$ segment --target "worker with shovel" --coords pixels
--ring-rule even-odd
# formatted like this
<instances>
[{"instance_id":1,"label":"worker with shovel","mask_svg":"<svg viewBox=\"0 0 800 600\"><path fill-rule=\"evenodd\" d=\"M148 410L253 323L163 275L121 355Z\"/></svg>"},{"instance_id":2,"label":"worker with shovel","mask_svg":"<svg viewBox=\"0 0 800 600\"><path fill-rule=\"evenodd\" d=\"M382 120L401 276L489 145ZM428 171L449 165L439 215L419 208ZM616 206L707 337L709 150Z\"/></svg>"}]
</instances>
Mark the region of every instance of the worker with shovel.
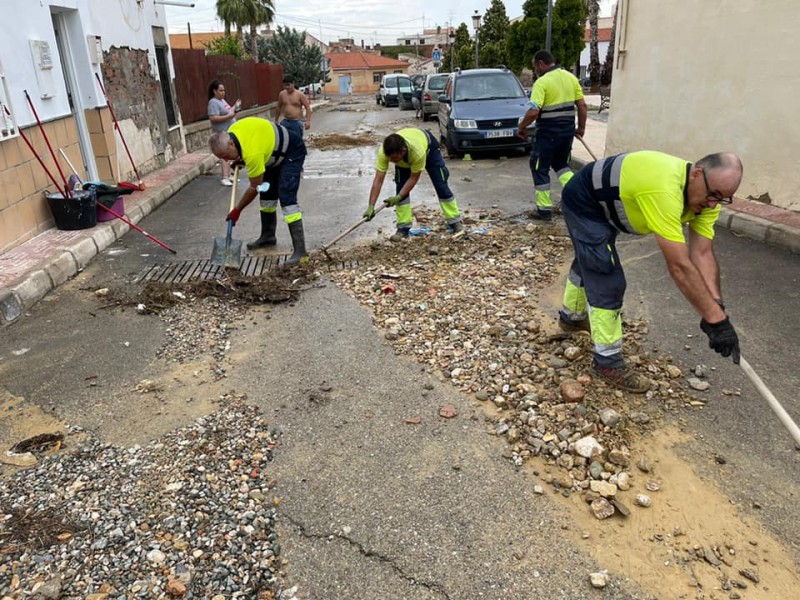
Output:
<instances>
[{"instance_id":1,"label":"worker with shovel","mask_svg":"<svg viewBox=\"0 0 800 600\"><path fill-rule=\"evenodd\" d=\"M389 238L393 241L401 241L409 236L413 218L410 197L411 191L419 181L423 170L427 171L435 189L449 232L456 234L463 229L462 219L456 199L448 184L449 173L441 153L439 144L427 129L405 128L387 136L378 152L376 171L371 188L368 207L363 215L364 219L371 220L375 213L375 206L383 184L390 162L395 164L395 173L396 195L383 200L384 204L394 207L397 226L396 233Z\"/></svg>"},{"instance_id":2,"label":"worker with shovel","mask_svg":"<svg viewBox=\"0 0 800 600\"><path fill-rule=\"evenodd\" d=\"M700 328L708 336L710 348L739 364L740 354L738 336L725 311L720 285L719 268L713 249L714 225L720 213L720 204L728 204L741 183L743 171L740 159L733 153L720 153L709 155L694 163L659 152L639 151L607 157L586 165L564 186L561 207L575 251L567 282L558 322L563 330L590 330L594 346L594 369L596 374L621 389L640 394L650 389L650 380L637 373L623 360L621 312L626 281L615 243L618 232L641 235L654 233L670 274L680 291L702 317ZM688 244L682 226L687 223L689 227Z\"/></svg>"},{"instance_id":3,"label":"worker with shovel","mask_svg":"<svg viewBox=\"0 0 800 600\"><path fill-rule=\"evenodd\" d=\"M284 263L289 266L309 261L305 245L302 215L296 199L307 150L302 137L295 131L258 117L247 117L231 125L227 132L214 133L209 142L212 153L220 159L243 162L247 170L250 185L226 218L236 224L242 210L254 200L256 196L260 196L261 237L246 246L250 249L276 245L277 206L279 202L292 239L294 254ZM269 184L265 191L261 183Z\"/></svg>"}]
</instances>

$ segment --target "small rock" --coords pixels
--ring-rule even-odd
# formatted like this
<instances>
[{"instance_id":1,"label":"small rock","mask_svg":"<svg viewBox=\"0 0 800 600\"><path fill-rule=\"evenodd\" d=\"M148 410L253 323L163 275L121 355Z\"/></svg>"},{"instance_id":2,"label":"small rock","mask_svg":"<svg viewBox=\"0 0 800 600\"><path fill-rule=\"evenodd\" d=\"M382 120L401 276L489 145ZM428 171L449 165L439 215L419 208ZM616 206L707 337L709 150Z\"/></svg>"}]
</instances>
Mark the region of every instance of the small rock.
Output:
<instances>
[{"instance_id":1,"label":"small rock","mask_svg":"<svg viewBox=\"0 0 800 600\"><path fill-rule=\"evenodd\" d=\"M602 474L603 470L603 464L597 461L593 461L590 465L589 470L590 475L593 479L597 480L601 479Z\"/></svg>"},{"instance_id":2,"label":"small rock","mask_svg":"<svg viewBox=\"0 0 800 600\"><path fill-rule=\"evenodd\" d=\"M666 368L668 376L673 379L678 378L682 376L682 372L680 368L675 365L670 364Z\"/></svg>"},{"instance_id":3,"label":"small rock","mask_svg":"<svg viewBox=\"0 0 800 600\"><path fill-rule=\"evenodd\" d=\"M614 507L606 498L599 498L591 501L590 507L594 515L597 519L602 520L611 517L616 512Z\"/></svg>"},{"instance_id":4,"label":"small rock","mask_svg":"<svg viewBox=\"0 0 800 600\"><path fill-rule=\"evenodd\" d=\"M611 463L619 466L626 467L630 465L631 455L629 449L625 446L620 446L622 447L612 449L608 454L608 459Z\"/></svg>"},{"instance_id":5,"label":"small rock","mask_svg":"<svg viewBox=\"0 0 800 600\"><path fill-rule=\"evenodd\" d=\"M573 361L579 358L582 354L581 349L577 347L572 346L564 349L564 356L568 361Z\"/></svg>"},{"instance_id":6,"label":"small rock","mask_svg":"<svg viewBox=\"0 0 800 600\"><path fill-rule=\"evenodd\" d=\"M537 484L534 484L533 491L534 493L538 495L542 495L544 493L544 489L541 485Z\"/></svg>"},{"instance_id":7,"label":"small rock","mask_svg":"<svg viewBox=\"0 0 800 600\"><path fill-rule=\"evenodd\" d=\"M573 447L576 454L585 458L590 459L596 454L600 454L603 452L603 448L593 436L586 436L576 441Z\"/></svg>"},{"instance_id":8,"label":"small rock","mask_svg":"<svg viewBox=\"0 0 800 600\"><path fill-rule=\"evenodd\" d=\"M429 246L427 250L428 254L434 256L439 255L440 251L439 247L434 245L435 246Z\"/></svg>"},{"instance_id":9,"label":"small rock","mask_svg":"<svg viewBox=\"0 0 800 600\"><path fill-rule=\"evenodd\" d=\"M606 587L609 581L609 577L607 571L603 570L603 571L592 573L590 575L590 581L592 586L597 589L602 589Z\"/></svg>"},{"instance_id":10,"label":"small rock","mask_svg":"<svg viewBox=\"0 0 800 600\"><path fill-rule=\"evenodd\" d=\"M690 377L686 379L688 383L691 388L698 391L705 391L710 388L710 384L706 381L701 380L695 377Z\"/></svg>"},{"instance_id":11,"label":"small rock","mask_svg":"<svg viewBox=\"0 0 800 600\"><path fill-rule=\"evenodd\" d=\"M167 584L166 589L167 594L174 597L181 597L185 595L187 591L186 586L180 581L176 579L170 579Z\"/></svg>"},{"instance_id":12,"label":"small rock","mask_svg":"<svg viewBox=\"0 0 800 600\"><path fill-rule=\"evenodd\" d=\"M652 466L646 458L640 458L637 464L637 468L644 473L650 473L652 470Z\"/></svg>"},{"instance_id":13,"label":"small rock","mask_svg":"<svg viewBox=\"0 0 800 600\"><path fill-rule=\"evenodd\" d=\"M476 399L482 402L487 401L489 398L488 392L484 390L479 390L475 395Z\"/></svg>"},{"instance_id":14,"label":"small rock","mask_svg":"<svg viewBox=\"0 0 800 600\"><path fill-rule=\"evenodd\" d=\"M629 490L631 486L630 481L630 475L624 471L616 475L616 479L615 483L620 490L625 491Z\"/></svg>"},{"instance_id":15,"label":"small rock","mask_svg":"<svg viewBox=\"0 0 800 600\"><path fill-rule=\"evenodd\" d=\"M609 500L616 510L625 517L629 517L631 513L630 509L617 498L611 498Z\"/></svg>"},{"instance_id":16,"label":"small rock","mask_svg":"<svg viewBox=\"0 0 800 600\"><path fill-rule=\"evenodd\" d=\"M629 413L628 417L633 423L640 424L647 424L650 420L650 416L643 412L638 411Z\"/></svg>"},{"instance_id":17,"label":"small rock","mask_svg":"<svg viewBox=\"0 0 800 600\"><path fill-rule=\"evenodd\" d=\"M95 295L98 297L103 297L107 296L109 292L109 288L100 288L95 291Z\"/></svg>"},{"instance_id":18,"label":"small rock","mask_svg":"<svg viewBox=\"0 0 800 600\"><path fill-rule=\"evenodd\" d=\"M572 403L580 402L585 396L585 389L583 385L574 380L566 380L561 383L560 388L561 394L564 401Z\"/></svg>"},{"instance_id":19,"label":"small rock","mask_svg":"<svg viewBox=\"0 0 800 600\"><path fill-rule=\"evenodd\" d=\"M458 415L457 409L454 405L450 404L445 404L440 407L439 414L442 418L449 419L453 418Z\"/></svg>"},{"instance_id":20,"label":"small rock","mask_svg":"<svg viewBox=\"0 0 800 600\"><path fill-rule=\"evenodd\" d=\"M650 507L652 503L652 499L648 495L644 494L637 494L635 498L635 502L637 506L644 507Z\"/></svg>"},{"instance_id":21,"label":"small rock","mask_svg":"<svg viewBox=\"0 0 800 600\"><path fill-rule=\"evenodd\" d=\"M142 303L140 303L136 305L136 312L141 315L146 314L147 310L146 305Z\"/></svg>"},{"instance_id":22,"label":"small rock","mask_svg":"<svg viewBox=\"0 0 800 600\"><path fill-rule=\"evenodd\" d=\"M158 565L163 564L166 560L166 555L158 549L154 549L147 553L147 560L154 565Z\"/></svg>"},{"instance_id":23,"label":"small rock","mask_svg":"<svg viewBox=\"0 0 800 600\"><path fill-rule=\"evenodd\" d=\"M62 585L61 576L56 576L35 587L33 597L37 600L57 600L61 597Z\"/></svg>"},{"instance_id":24,"label":"small rock","mask_svg":"<svg viewBox=\"0 0 800 600\"><path fill-rule=\"evenodd\" d=\"M599 411L599 416L601 421L605 426L610 427L614 427L619 423L621 419L621 415L616 411L610 408L604 408Z\"/></svg>"},{"instance_id":25,"label":"small rock","mask_svg":"<svg viewBox=\"0 0 800 600\"><path fill-rule=\"evenodd\" d=\"M590 483L590 489L595 492L600 494L603 498L610 498L615 496L617 492L617 486L611 483L605 481L599 480L592 480Z\"/></svg>"},{"instance_id":26,"label":"small rock","mask_svg":"<svg viewBox=\"0 0 800 600\"><path fill-rule=\"evenodd\" d=\"M757 573L750 569L740 569L739 574L754 583L759 583L760 579Z\"/></svg>"},{"instance_id":27,"label":"small rock","mask_svg":"<svg viewBox=\"0 0 800 600\"><path fill-rule=\"evenodd\" d=\"M659 483L655 481L650 480L646 482L645 483L645 487L648 491L653 492L659 491L660 489L660 485Z\"/></svg>"}]
</instances>

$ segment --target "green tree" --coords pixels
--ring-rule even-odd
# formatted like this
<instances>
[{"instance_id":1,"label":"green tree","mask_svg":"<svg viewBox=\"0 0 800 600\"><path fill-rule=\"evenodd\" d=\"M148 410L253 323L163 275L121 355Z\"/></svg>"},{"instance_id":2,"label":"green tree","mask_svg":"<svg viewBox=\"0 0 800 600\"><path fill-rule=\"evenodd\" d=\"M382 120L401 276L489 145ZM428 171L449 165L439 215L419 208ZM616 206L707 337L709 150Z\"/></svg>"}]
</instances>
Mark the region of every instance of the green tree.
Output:
<instances>
[{"instance_id":1,"label":"green tree","mask_svg":"<svg viewBox=\"0 0 800 600\"><path fill-rule=\"evenodd\" d=\"M585 46L585 25L586 17L583 6L583 0L560 0L554 5L553 12L552 35L552 45L551 50L557 63L567 69L571 69L579 60L580 55Z\"/></svg>"},{"instance_id":2,"label":"green tree","mask_svg":"<svg viewBox=\"0 0 800 600\"><path fill-rule=\"evenodd\" d=\"M242 49L238 40L235 36L228 35L216 38L206 43L207 53L211 55L230 55L237 59L237 60L242 58Z\"/></svg>"},{"instance_id":3,"label":"green tree","mask_svg":"<svg viewBox=\"0 0 800 600\"><path fill-rule=\"evenodd\" d=\"M531 61L535 52L545 48L547 20L547 0L527 0L523 5L524 19L511 25L508 36L506 46L509 67L519 75L524 67L531 67ZM569 69L577 61L584 46L584 18L583 0L560 0L554 5L553 12L551 51L557 63Z\"/></svg>"},{"instance_id":4,"label":"green tree","mask_svg":"<svg viewBox=\"0 0 800 600\"><path fill-rule=\"evenodd\" d=\"M264 24L268 25L272 22L275 13L273 0L216 0L216 9L218 18L224 22L225 36L230 36L232 26L236 27L239 40L244 45L244 38L243 31L245 27L249 27L251 40L257 38L257 27ZM257 52L252 55L257 61Z\"/></svg>"},{"instance_id":5,"label":"green tree","mask_svg":"<svg viewBox=\"0 0 800 600\"><path fill-rule=\"evenodd\" d=\"M527 17L520 21L511 24L506 42L507 66L519 76L524 68L530 68L532 58L536 51L544 48L546 35L546 22L537 17Z\"/></svg>"},{"instance_id":6,"label":"green tree","mask_svg":"<svg viewBox=\"0 0 800 600\"><path fill-rule=\"evenodd\" d=\"M483 17L483 21L480 27L480 41L482 45L495 43L504 44L506 39L509 27L509 20L507 16L504 3L500 0L492 0L491 4Z\"/></svg>"},{"instance_id":7,"label":"green tree","mask_svg":"<svg viewBox=\"0 0 800 600\"><path fill-rule=\"evenodd\" d=\"M509 20L506 14L505 6L501 0L492 0L491 6L487 10L479 31L480 52L479 65L490 67L501 64L506 64L506 41L509 29Z\"/></svg>"},{"instance_id":8,"label":"green tree","mask_svg":"<svg viewBox=\"0 0 800 600\"><path fill-rule=\"evenodd\" d=\"M617 7L615 4L612 26L611 37L604 62L601 69L600 78L600 84L606 86L611 85L612 79L613 67L615 48L617 12Z\"/></svg>"},{"instance_id":9,"label":"green tree","mask_svg":"<svg viewBox=\"0 0 800 600\"><path fill-rule=\"evenodd\" d=\"M588 68L588 72L592 86L596 86L599 82L600 78L600 64L598 48L598 28L599 6L599 0L583 0L585 12L588 16L589 27L590 31L590 39L589 43L590 57Z\"/></svg>"},{"instance_id":10,"label":"green tree","mask_svg":"<svg viewBox=\"0 0 800 600\"><path fill-rule=\"evenodd\" d=\"M468 27L463 21L455 31L455 39L452 45L443 55L443 67L448 70L453 70L457 68L468 69L474 67L474 58L475 48L474 43L470 36Z\"/></svg>"},{"instance_id":11,"label":"green tree","mask_svg":"<svg viewBox=\"0 0 800 600\"><path fill-rule=\"evenodd\" d=\"M292 76L298 86L307 85L308 83L320 81L323 55L319 47L305 45L306 32L279 26L274 35L259 45L260 60L283 65L284 75Z\"/></svg>"}]
</instances>

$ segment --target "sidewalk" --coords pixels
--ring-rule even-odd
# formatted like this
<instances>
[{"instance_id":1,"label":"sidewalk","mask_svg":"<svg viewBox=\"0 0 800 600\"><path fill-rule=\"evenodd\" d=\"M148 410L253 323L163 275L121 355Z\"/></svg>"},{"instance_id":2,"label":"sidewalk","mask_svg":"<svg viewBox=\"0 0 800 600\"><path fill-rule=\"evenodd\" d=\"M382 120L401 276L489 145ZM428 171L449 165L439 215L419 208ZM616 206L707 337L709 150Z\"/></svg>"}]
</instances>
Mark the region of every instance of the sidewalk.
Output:
<instances>
[{"instance_id":1,"label":"sidewalk","mask_svg":"<svg viewBox=\"0 0 800 600\"><path fill-rule=\"evenodd\" d=\"M48 293L82 270L95 256L130 230L128 225L118 220L99 224L93 228L76 231L61 231L54 228L0 255L0 327L11 324ZM720 224L734 232L756 240L779 246L800 254L800 213L757 202L737 199L734 204L723 208ZM204 150L181 156L164 168L151 173L144 178L146 189L125 197L126 218L136 224L193 179L213 169L217 159ZM606 123L589 118L585 139L594 154L600 157L605 146ZM579 165L593 160L580 142L574 145L574 161Z\"/></svg>"}]
</instances>

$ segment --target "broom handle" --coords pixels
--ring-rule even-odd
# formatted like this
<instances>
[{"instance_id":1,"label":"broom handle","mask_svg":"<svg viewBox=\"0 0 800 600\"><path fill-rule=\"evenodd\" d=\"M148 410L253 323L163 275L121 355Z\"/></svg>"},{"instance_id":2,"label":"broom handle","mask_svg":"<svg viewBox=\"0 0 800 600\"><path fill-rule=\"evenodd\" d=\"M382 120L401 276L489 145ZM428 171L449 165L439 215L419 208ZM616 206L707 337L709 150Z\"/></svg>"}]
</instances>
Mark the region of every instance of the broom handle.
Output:
<instances>
[{"instance_id":1,"label":"broom handle","mask_svg":"<svg viewBox=\"0 0 800 600\"><path fill-rule=\"evenodd\" d=\"M367 218L362 218L362 219L346 230L330 242L322 247L323 251L326 250L351 233L366 222L367 222ZM377 214L387 206L386 204L381 204L375 211L373 216L377 215Z\"/></svg>"},{"instance_id":2,"label":"broom handle","mask_svg":"<svg viewBox=\"0 0 800 600\"><path fill-rule=\"evenodd\" d=\"M800 429L769 389L745 359L741 356L740 361L740 367L744 372L762 396L768 403L779 419L794 439L798 447L800 447Z\"/></svg>"},{"instance_id":3,"label":"broom handle","mask_svg":"<svg viewBox=\"0 0 800 600\"><path fill-rule=\"evenodd\" d=\"M581 142L587 151L593 159L593 160L597 161L598 159L589 147L585 141L582 136L576 136L578 135L574 136L577 137Z\"/></svg>"},{"instance_id":4,"label":"broom handle","mask_svg":"<svg viewBox=\"0 0 800 600\"><path fill-rule=\"evenodd\" d=\"M23 132L21 128L20 129L17 123L17 129L19 132L21 137L36 158L51 181L57 190L60 190L60 186L51 172L38 154L26 135ZM4 110L9 117L13 119L13 118L7 107L3 105Z\"/></svg>"},{"instance_id":5,"label":"broom handle","mask_svg":"<svg viewBox=\"0 0 800 600\"><path fill-rule=\"evenodd\" d=\"M72 190L70 190L65 177L63 171L44 128L40 120L37 112L31 98L26 90L23 90L26 98L40 130L63 182L65 188L69 197L73 196Z\"/></svg>"},{"instance_id":6,"label":"broom handle","mask_svg":"<svg viewBox=\"0 0 800 600\"><path fill-rule=\"evenodd\" d=\"M67 163L71 170L78 179L78 180L81 184L83 183L75 168L63 150L63 148L59 148L59 151L64 159Z\"/></svg>"},{"instance_id":7,"label":"broom handle","mask_svg":"<svg viewBox=\"0 0 800 600\"><path fill-rule=\"evenodd\" d=\"M116 129L119 134L124 147L139 184L142 180L135 163L130 152L123 134L122 133L113 109L111 101L109 99L98 73L95 72L95 76L102 92L105 98Z\"/></svg>"}]
</instances>

